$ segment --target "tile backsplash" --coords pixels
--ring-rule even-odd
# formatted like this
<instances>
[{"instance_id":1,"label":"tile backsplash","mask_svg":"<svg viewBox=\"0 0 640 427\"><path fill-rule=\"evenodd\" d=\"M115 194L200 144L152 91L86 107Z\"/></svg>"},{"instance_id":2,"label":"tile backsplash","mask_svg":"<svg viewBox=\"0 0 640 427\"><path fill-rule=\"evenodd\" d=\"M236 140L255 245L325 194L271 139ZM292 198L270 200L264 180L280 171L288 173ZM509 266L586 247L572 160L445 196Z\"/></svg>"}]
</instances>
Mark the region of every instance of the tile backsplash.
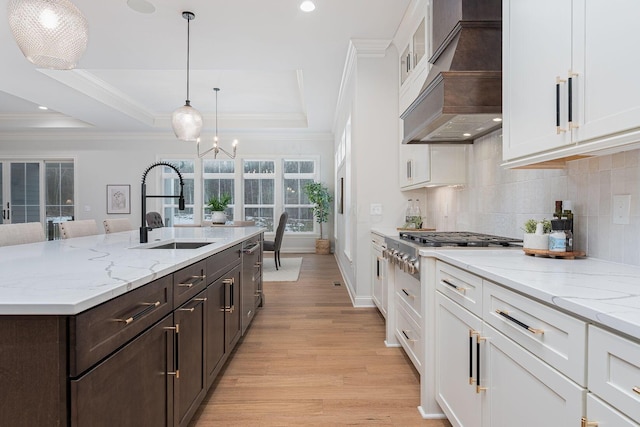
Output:
<instances>
[{"instance_id":1,"label":"tile backsplash","mask_svg":"<svg viewBox=\"0 0 640 427\"><path fill-rule=\"evenodd\" d=\"M574 221L574 249L585 251L588 256L627 264L640 265L640 149L615 154L572 161L562 170L523 170L507 169L500 166L502 159L502 134L498 131L477 140L470 148L467 164L467 184L461 188L435 188L426 190L426 223L440 230L474 231L521 238L523 223L530 218L552 218L556 200L569 200L573 201ZM613 224L612 215L613 195L626 194L631 195L630 224Z\"/></svg>"}]
</instances>

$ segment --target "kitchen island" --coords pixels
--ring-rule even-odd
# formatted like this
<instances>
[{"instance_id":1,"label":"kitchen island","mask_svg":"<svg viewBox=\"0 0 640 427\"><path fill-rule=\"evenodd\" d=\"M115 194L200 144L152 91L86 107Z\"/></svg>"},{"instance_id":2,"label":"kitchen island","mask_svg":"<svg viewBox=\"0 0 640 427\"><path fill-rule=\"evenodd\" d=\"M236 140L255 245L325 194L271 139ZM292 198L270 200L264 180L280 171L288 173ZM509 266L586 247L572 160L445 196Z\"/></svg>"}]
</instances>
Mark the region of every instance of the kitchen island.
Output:
<instances>
[{"instance_id":1,"label":"kitchen island","mask_svg":"<svg viewBox=\"0 0 640 427\"><path fill-rule=\"evenodd\" d=\"M138 231L100 235L0 248L0 401L1 425L22 426L45 425L100 426L124 425L175 426L187 424L221 369L261 300L262 227L159 228L149 232L149 243L140 245ZM190 249L156 249L152 247L168 243L194 247Z\"/></svg>"}]
</instances>

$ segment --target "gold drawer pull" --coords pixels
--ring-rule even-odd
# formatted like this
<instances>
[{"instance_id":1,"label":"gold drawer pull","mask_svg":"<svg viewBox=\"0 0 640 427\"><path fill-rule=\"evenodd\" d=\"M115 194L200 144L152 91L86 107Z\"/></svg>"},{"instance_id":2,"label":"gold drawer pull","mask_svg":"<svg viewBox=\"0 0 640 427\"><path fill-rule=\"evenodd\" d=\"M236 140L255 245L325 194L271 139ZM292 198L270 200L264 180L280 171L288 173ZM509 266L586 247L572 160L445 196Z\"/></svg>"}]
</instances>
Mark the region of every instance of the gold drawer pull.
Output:
<instances>
[{"instance_id":1,"label":"gold drawer pull","mask_svg":"<svg viewBox=\"0 0 640 427\"><path fill-rule=\"evenodd\" d=\"M633 387L633 389L632 389L635 393L640 394L640 387Z\"/></svg>"},{"instance_id":2,"label":"gold drawer pull","mask_svg":"<svg viewBox=\"0 0 640 427\"><path fill-rule=\"evenodd\" d=\"M201 280L204 280L206 277L206 275L202 274L204 275L197 275L191 276L191 278L193 281L189 283L179 283L178 286L181 287L186 287L190 288L191 287L196 283Z\"/></svg>"},{"instance_id":3,"label":"gold drawer pull","mask_svg":"<svg viewBox=\"0 0 640 427\"><path fill-rule=\"evenodd\" d=\"M598 422L588 421L588 419L584 417L582 417L581 420L581 427L596 427L600 424Z\"/></svg>"},{"instance_id":4,"label":"gold drawer pull","mask_svg":"<svg viewBox=\"0 0 640 427\"><path fill-rule=\"evenodd\" d=\"M540 329L533 328L520 321L509 315L507 311L496 309L496 313L504 317L510 321L527 330L535 334L544 334L544 330Z\"/></svg>"},{"instance_id":5,"label":"gold drawer pull","mask_svg":"<svg viewBox=\"0 0 640 427\"><path fill-rule=\"evenodd\" d=\"M410 294L407 290L408 289L403 288L402 291L406 296L410 298L415 299L415 295Z\"/></svg>"},{"instance_id":6,"label":"gold drawer pull","mask_svg":"<svg viewBox=\"0 0 640 427\"><path fill-rule=\"evenodd\" d=\"M178 311L184 311L193 312L195 309L199 304L207 301L207 300L206 296L205 298L194 298L191 300L196 302L193 307L189 308L179 308Z\"/></svg>"},{"instance_id":7,"label":"gold drawer pull","mask_svg":"<svg viewBox=\"0 0 640 427\"><path fill-rule=\"evenodd\" d=\"M404 330L402 330L402 334L403 334L407 341L413 343L418 341L415 339L413 339L409 338L409 337L406 331Z\"/></svg>"},{"instance_id":8,"label":"gold drawer pull","mask_svg":"<svg viewBox=\"0 0 640 427\"><path fill-rule=\"evenodd\" d=\"M142 303L143 306L147 307L130 317L126 319L117 319L117 321L125 323L125 326L130 324L134 321L148 313L157 307L161 305L160 301L156 301L155 303Z\"/></svg>"},{"instance_id":9,"label":"gold drawer pull","mask_svg":"<svg viewBox=\"0 0 640 427\"><path fill-rule=\"evenodd\" d=\"M441 282L453 288L457 291L463 293L465 293L467 289L468 288L461 287L454 284L445 279L441 279Z\"/></svg>"}]
</instances>

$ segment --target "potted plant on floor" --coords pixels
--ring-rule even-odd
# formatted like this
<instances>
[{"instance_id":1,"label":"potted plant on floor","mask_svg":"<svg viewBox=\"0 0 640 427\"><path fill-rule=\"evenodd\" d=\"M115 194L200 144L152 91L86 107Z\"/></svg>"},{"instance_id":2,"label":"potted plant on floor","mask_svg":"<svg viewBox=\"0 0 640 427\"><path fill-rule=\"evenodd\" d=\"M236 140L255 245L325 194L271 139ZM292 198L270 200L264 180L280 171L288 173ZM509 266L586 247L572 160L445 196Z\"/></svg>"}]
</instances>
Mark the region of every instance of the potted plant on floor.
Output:
<instances>
[{"instance_id":1,"label":"potted plant on floor","mask_svg":"<svg viewBox=\"0 0 640 427\"><path fill-rule=\"evenodd\" d=\"M227 216L224 209L227 209L228 205L231 201L231 195L227 194L224 194L220 196L213 196L208 200L207 205L211 211L212 215L212 224L226 224Z\"/></svg>"},{"instance_id":2,"label":"potted plant on floor","mask_svg":"<svg viewBox=\"0 0 640 427\"><path fill-rule=\"evenodd\" d=\"M323 229L322 224L328 221L332 199L328 188L324 184L317 182L308 182L303 188L303 190L310 202L314 204L313 213L316 220L320 225L320 238L316 239L316 244L315 246L317 254L330 254L330 240L323 238Z\"/></svg>"}]
</instances>

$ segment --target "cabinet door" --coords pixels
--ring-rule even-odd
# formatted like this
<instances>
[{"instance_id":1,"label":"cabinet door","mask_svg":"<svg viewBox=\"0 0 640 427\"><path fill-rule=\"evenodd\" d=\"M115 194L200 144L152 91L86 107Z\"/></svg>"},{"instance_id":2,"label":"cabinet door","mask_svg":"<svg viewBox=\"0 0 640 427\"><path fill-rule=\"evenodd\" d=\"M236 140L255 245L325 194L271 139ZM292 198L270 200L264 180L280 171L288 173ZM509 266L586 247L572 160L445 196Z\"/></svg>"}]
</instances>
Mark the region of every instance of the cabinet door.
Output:
<instances>
[{"instance_id":1,"label":"cabinet door","mask_svg":"<svg viewBox=\"0 0 640 427\"><path fill-rule=\"evenodd\" d=\"M601 400L591 393L587 393L587 415L586 420L589 422L598 424L586 424L589 425L596 425L599 427L638 427L640 425L623 415L615 409Z\"/></svg>"},{"instance_id":2,"label":"cabinet door","mask_svg":"<svg viewBox=\"0 0 640 427\"><path fill-rule=\"evenodd\" d=\"M222 277L209 285L207 289L207 334L206 349L207 384L210 386L221 369L223 364L226 359L225 346L225 319L226 315L225 308L225 297L226 285L223 283L224 277Z\"/></svg>"},{"instance_id":3,"label":"cabinet door","mask_svg":"<svg viewBox=\"0 0 640 427\"><path fill-rule=\"evenodd\" d=\"M638 67L637 44L640 37L640 28L637 24L637 18L640 14L640 2L633 0L613 0L605 2L594 0L582 0L574 10L576 22L584 23L584 30L576 33L574 46L574 59L577 65L574 71L578 71L577 81L583 97L574 100L580 102L580 126L575 132L574 139L582 141L639 127L640 107L640 87L637 74Z\"/></svg>"},{"instance_id":4,"label":"cabinet door","mask_svg":"<svg viewBox=\"0 0 640 427\"><path fill-rule=\"evenodd\" d=\"M485 324L483 334L486 339L483 356L481 379L487 389L483 411L483 425L494 427L536 427L540 426L551 427L578 427L584 411L583 404L587 391L494 329Z\"/></svg>"},{"instance_id":5,"label":"cabinet door","mask_svg":"<svg viewBox=\"0 0 640 427\"><path fill-rule=\"evenodd\" d=\"M400 145L400 187L406 189L416 188L426 183L430 180L430 156L429 145Z\"/></svg>"},{"instance_id":6,"label":"cabinet door","mask_svg":"<svg viewBox=\"0 0 640 427\"><path fill-rule=\"evenodd\" d=\"M477 392L475 381L477 377L477 342L478 334L482 329L482 323L480 319L438 292L436 292L436 371L436 400L454 426L462 426L467 427L480 426L482 419L481 415L483 394Z\"/></svg>"},{"instance_id":7,"label":"cabinet door","mask_svg":"<svg viewBox=\"0 0 640 427\"><path fill-rule=\"evenodd\" d=\"M175 379L174 403L175 425L180 426L186 425L197 409L207 390L205 374L206 320L207 299L205 290L175 310L174 317L176 325L179 329L177 336L178 349L176 353L178 357L176 364L179 374Z\"/></svg>"},{"instance_id":8,"label":"cabinet door","mask_svg":"<svg viewBox=\"0 0 640 427\"><path fill-rule=\"evenodd\" d=\"M400 57L400 84L402 85L406 80L411 70L412 61L410 49L410 45L407 45L403 51Z\"/></svg>"},{"instance_id":9,"label":"cabinet door","mask_svg":"<svg viewBox=\"0 0 640 427\"><path fill-rule=\"evenodd\" d=\"M383 261L380 250L373 246L371 254L372 268L372 299L382 314L383 311L382 308L382 276L381 265Z\"/></svg>"},{"instance_id":10,"label":"cabinet door","mask_svg":"<svg viewBox=\"0 0 640 427\"><path fill-rule=\"evenodd\" d=\"M240 297L241 273L241 266L239 265L224 275L223 280L225 291L225 352L229 354L241 336L241 320Z\"/></svg>"},{"instance_id":11,"label":"cabinet door","mask_svg":"<svg viewBox=\"0 0 640 427\"><path fill-rule=\"evenodd\" d=\"M571 132L565 132L558 135L556 129L556 76L566 80L569 71L572 67L572 0L503 0L503 7L503 158L507 160L563 146L571 142ZM567 117L567 91L566 82L560 85L560 122L566 129ZM611 14L620 9L611 8ZM610 60L601 66L610 65Z\"/></svg>"},{"instance_id":12,"label":"cabinet door","mask_svg":"<svg viewBox=\"0 0 640 427\"><path fill-rule=\"evenodd\" d=\"M173 377L168 374L174 368L174 332L166 329L173 327L173 316L169 315L138 337L81 377L71 381L71 426L111 427L116 426L173 426L172 400L173 396Z\"/></svg>"}]
</instances>

